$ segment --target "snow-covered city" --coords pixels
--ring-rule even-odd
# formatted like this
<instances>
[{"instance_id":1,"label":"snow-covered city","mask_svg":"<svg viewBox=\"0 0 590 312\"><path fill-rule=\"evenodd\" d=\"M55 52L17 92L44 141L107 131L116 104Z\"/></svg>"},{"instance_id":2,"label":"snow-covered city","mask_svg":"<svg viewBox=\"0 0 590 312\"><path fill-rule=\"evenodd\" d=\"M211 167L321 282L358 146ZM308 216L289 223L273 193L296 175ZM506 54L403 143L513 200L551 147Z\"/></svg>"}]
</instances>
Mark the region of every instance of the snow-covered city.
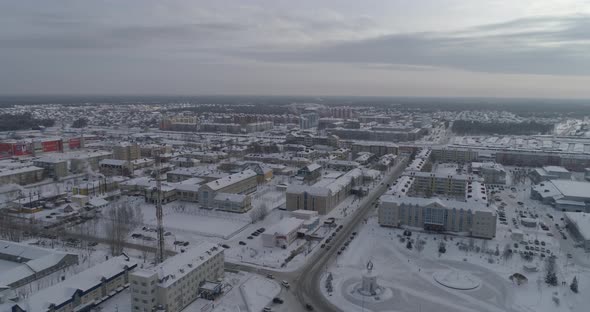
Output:
<instances>
[{"instance_id":1,"label":"snow-covered city","mask_svg":"<svg viewBox=\"0 0 590 312\"><path fill-rule=\"evenodd\" d=\"M590 159L590 0L454 0L438 1L374 0L198 0L0 1L0 312L577 312L590 310Z\"/></svg>"}]
</instances>

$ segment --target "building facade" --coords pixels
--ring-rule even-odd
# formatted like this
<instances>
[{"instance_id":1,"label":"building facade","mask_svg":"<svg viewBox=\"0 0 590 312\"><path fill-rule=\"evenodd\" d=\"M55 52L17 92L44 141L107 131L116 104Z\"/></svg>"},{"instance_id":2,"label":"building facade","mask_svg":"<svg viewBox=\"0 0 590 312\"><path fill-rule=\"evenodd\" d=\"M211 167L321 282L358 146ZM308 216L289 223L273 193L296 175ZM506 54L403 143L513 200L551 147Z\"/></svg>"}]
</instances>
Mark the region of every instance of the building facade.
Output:
<instances>
[{"instance_id":1,"label":"building facade","mask_svg":"<svg viewBox=\"0 0 590 312\"><path fill-rule=\"evenodd\" d=\"M202 295L199 290L204 283L217 281L224 276L224 250L216 244L206 242L202 243L170 258L153 268L137 270L130 275L131 303L132 307L131 312L153 311L158 309L168 312L179 312Z\"/></svg>"},{"instance_id":2,"label":"building facade","mask_svg":"<svg viewBox=\"0 0 590 312\"><path fill-rule=\"evenodd\" d=\"M429 198L407 197L388 195L383 195L380 200L381 201L378 213L378 221L381 226L400 227L404 226L421 228L425 230L433 231L466 233L466 234L474 237L490 239L496 236L496 214L488 205L480 202L466 202L454 200L445 200L438 198Z\"/></svg>"}]
</instances>

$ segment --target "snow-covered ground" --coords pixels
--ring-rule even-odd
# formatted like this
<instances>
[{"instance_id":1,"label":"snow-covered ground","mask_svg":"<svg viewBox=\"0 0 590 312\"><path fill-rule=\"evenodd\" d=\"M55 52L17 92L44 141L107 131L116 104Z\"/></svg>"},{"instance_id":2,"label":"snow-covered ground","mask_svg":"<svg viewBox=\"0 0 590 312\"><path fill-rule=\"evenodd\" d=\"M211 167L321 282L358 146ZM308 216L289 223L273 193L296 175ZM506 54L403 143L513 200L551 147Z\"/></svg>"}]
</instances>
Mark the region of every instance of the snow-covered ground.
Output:
<instances>
[{"instance_id":1,"label":"snow-covered ground","mask_svg":"<svg viewBox=\"0 0 590 312\"><path fill-rule=\"evenodd\" d=\"M590 268L587 255L579 248L575 248L571 238L563 240L555 228L555 223L562 224L560 213L529 198L530 181L516 186L516 191L512 191L510 185L497 195L506 203L507 226L499 223L496 238L489 240L472 239L467 237L413 232L411 239L426 241L423 250L406 248L406 242L401 242L403 230L380 227L374 213L360 229L358 236L324 273L321 283L322 292L336 305L346 311L402 311L586 311L590 300L584 293L590 289ZM361 296L351 291L360 283L362 274L369 259L373 262L380 286L393 292L391 297L384 295L379 298ZM443 274L451 270L482 283L473 290L458 290L443 286L434 279L433 274ZM551 226L549 232L538 228L526 228L521 225L517 210L525 210L538 215L538 219ZM517 227L524 232L527 245L539 249L531 262L524 260L519 253L526 248L520 241L512 241L511 232ZM551 253L557 256L556 268L559 286L550 286L545 283L545 260ZM519 286L508 278L515 273L522 273L529 281ZM574 276L578 278L580 293L575 295L569 287ZM327 272L331 272L333 291L329 293L326 288ZM524 269L524 264L536 266L540 272L531 272ZM439 255L438 248L441 241L445 242L446 252ZM536 240L545 242L545 246L527 243ZM505 247L512 250L511 256L503 256ZM470 245L474 246L471 252L462 247ZM518 227L511 222L512 217L516 218ZM548 218L547 213L552 215L553 219ZM486 254L480 250L490 250Z\"/></svg>"}]
</instances>

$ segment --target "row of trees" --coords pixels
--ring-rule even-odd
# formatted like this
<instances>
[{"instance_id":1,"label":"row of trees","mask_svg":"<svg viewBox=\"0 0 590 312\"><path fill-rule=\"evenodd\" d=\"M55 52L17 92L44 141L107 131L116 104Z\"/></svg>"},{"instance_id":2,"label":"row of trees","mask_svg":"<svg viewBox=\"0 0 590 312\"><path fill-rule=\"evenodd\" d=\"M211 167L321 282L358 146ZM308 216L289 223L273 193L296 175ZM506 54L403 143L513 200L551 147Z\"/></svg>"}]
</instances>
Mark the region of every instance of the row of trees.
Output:
<instances>
[{"instance_id":1,"label":"row of trees","mask_svg":"<svg viewBox=\"0 0 590 312\"><path fill-rule=\"evenodd\" d=\"M550 133L553 129L553 124L548 124L540 123L532 121L531 122L511 123L489 122L458 120L453 122L452 129L453 132L461 135L468 134L472 135L481 134L517 135L536 134L540 133L545 134Z\"/></svg>"},{"instance_id":2,"label":"row of trees","mask_svg":"<svg viewBox=\"0 0 590 312\"><path fill-rule=\"evenodd\" d=\"M54 125L55 121L52 119L36 119L29 113L22 114L4 114L0 115L0 131L7 131L24 130L28 129L37 128L41 126L46 127L50 127Z\"/></svg>"}]
</instances>

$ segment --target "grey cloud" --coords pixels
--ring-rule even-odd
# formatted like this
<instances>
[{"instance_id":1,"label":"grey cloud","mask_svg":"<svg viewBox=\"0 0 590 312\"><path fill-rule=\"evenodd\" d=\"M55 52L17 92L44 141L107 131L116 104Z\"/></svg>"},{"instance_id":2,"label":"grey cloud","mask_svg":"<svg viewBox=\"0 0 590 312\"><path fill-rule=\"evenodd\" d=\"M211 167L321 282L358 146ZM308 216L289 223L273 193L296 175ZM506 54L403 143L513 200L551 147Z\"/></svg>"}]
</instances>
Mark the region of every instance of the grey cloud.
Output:
<instances>
[{"instance_id":1,"label":"grey cloud","mask_svg":"<svg viewBox=\"0 0 590 312\"><path fill-rule=\"evenodd\" d=\"M283 62L325 62L358 63L401 64L421 66L444 67L474 71L504 73L584 75L590 74L590 31L590 19L586 17L544 18L526 19L474 28L461 32L439 33L418 33L391 35L362 40L333 43L310 48L286 51L251 51L243 53L242 56L264 61ZM547 23L559 24L559 27L547 27L543 30L529 30L530 26L540 29ZM500 32L488 35L483 30L495 30Z\"/></svg>"},{"instance_id":2,"label":"grey cloud","mask_svg":"<svg viewBox=\"0 0 590 312\"><path fill-rule=\"evenodd\" d=\"M67 31L54 32L50 29L44 34L30 34L15 36L0 36L0 48L68 49L96 49L133 48L144 47L155 41L164 48L173 45L204 42L204 40L212 41L225 38L230 35L243 31L245 27L241 24L223 23L202 23L167 25L142 25L108 26L73 20L52 20L40 22L57 27L67 27Z\"/></svg>"}]
</instances>

